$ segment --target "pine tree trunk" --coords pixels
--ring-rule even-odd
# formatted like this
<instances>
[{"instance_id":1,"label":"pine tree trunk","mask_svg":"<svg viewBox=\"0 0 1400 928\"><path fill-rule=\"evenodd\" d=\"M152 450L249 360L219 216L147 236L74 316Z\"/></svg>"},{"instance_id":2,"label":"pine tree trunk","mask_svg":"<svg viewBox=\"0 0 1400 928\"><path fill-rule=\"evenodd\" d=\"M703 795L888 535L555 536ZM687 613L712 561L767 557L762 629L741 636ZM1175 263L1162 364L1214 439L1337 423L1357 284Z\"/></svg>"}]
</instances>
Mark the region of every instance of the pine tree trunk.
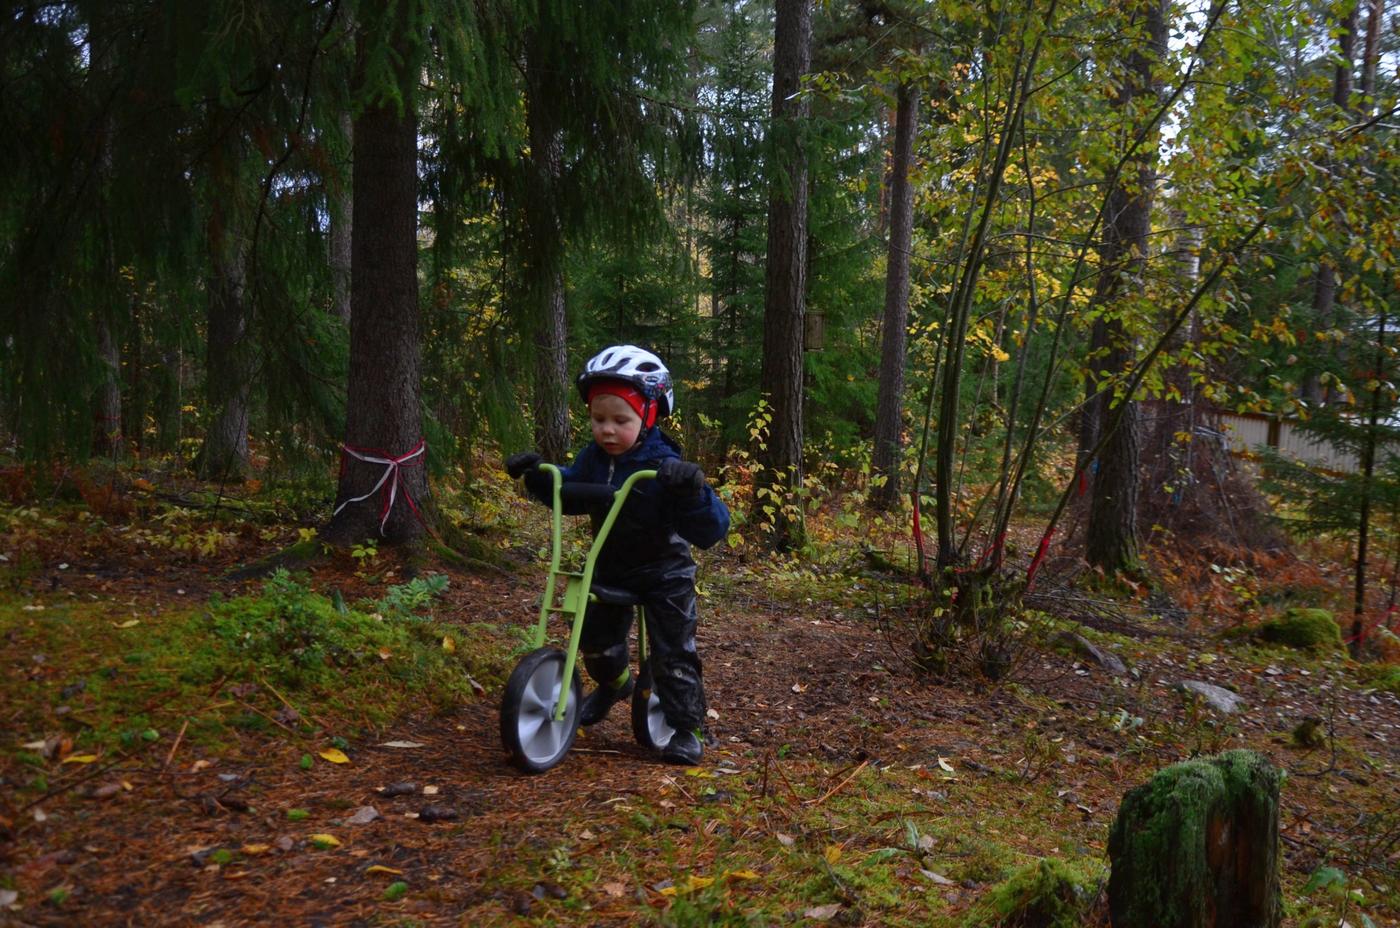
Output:
<instances>
[{"instance_id":1,"label":"pine tree trunk","mask_svg":"<svg viewBox=\"0 0 1400 928\"><path fill-rule=\"evenodd\" d=\"M353 225L353 183L342 171L338 177L328 178L331 183L333 205L329 234L329 262L332 278L333 309L337 317L348 327L351 315L351 280ZM348 114L341 114L340 121L342 133L353 147L353 122Z\"/></svg>"},{"instance_id":2,"label":"pine tree trunk","mask_svg":"<svg viewBox=\"0 0 1400 928\"><path fill-rule=\"evenodd\" d=\"M567 327L563 265L563 235L554 192L562 173L563 149L561 132L553 116L554 101L545 77L549 64L532 45L526 59L527 119L531 150L528 171L525 226L525 274L535 366L533 409L536 448L549 461L565 461L570 451L568 406Z\"/></svg>"},{"instance_id":3,"label":"pine tree trunk","mask_svg":"<svg viewBox=\"0 0 1400 928\"><path fill-rule=\"evenodd\" d=\"M808 190L806 156L802 136L807 104L795 96L810 62L811 0L777 0L772 115L773 158L770 179L761 389L773 409L766 449L761 458L765 466L764 486L781 499L802 485L803 409L803 337L805 306ZM774 499L764 504L773 506L771 544L779 551L802 544L801 525Z\"/></svg>"},{"instance_id":4,"label":"pine tree trunk","mask_svg":"<svg viewBox=\"0 0 1400 928\"><path fill-rule=\"evenodd\" d=\"M1129 394L1118 397L1104 396L1100 399L1099 454L1087 527L1086 560L1109 573L1139 569L1136 505L1139 480L1138 405ZM1135 174L1109 192L1108 211L1097 296L1102 305L1109 306L1123 293L1123 280L1131 281L1127 293L1140 294L1148 254L1159 129L1155 124L1123 171ZM1131 126L1133 113L1145 110L1155 112L1159 83L1152 72L1166 50L1166 16L1164 0L1141 0L1134 14L1143 17L1146 33L1145 42L1130 51L1121 88L1114 102ZM1107 345L1108 355L1093 366L1117 374L1127 371L1136 359L1136 344L1120 317L1111 313L1095 322L1095 343Z\"/></svg>"},{"instance_id":5,"label":"pine tree trunk","mask_svg":"<svg viewBox=\"0 0 1400 928\"><path fill-rule=\"evenodd\" d=\"M1107 891L1113 928L1276 928L1282 920L1282 902L1279 877L1279 797L1282 774L1259 754L1241 750L1173 765L1159 772L1151 781L1126 793L1109 837L1110 876Z\"/></svg>"},{"instance_id":6,"label":"pine tree trunk","mask_svg":"<svg viewBox=\"0 0 1400 928\"><path fill-rule=\"evenodd\" d=\"M886 286L872 468L874 475L886 477L885 483L873 490L870 497L873 508L887 511L895 505L900 495L900 465L903 423L902 414L906 352L913 215L913 189L908 175L913 164L920 92L916 85L902 84L898 90L895 134L890 172L889 233Z\"/></svg>"},{"instance_id":7,"label":"pine tree trunk","mask_svg":"<svg viewBox=\"0 0 1400 928\"><path fill-rule=\"evenodd\" d=\"M379 98L364 109L354 124L353 167L354 212L352 250L350 361L347 395L346 447L367 455L399 460L413 451L422 443L420 361L421 351L417 272L417 129L414 97L418 76L405 7L401 3L387 41L391 45L402 104ZM425 530L423 518L432 519L424 452L398 466L395 498L384 519L380 516L395 480L392 472L379 492L359 502L350 501L369 493L390 467L345 455L337 495L338 510L324 534L329 542L345 545L379 535L393 544L418 540ZM415 514L410 499L423 514Z\"/></svg>"},{"instance_id":8,"label":"pine tree trunk","mask_svg":"<svg viewBox=\"0 0 1400 928\"><path fill-rule=\"evenodd\" d=\"M122 452L122 408L120 346L115 330L118 283L111 199L117 126L111 111L104 113L98 124L99 144L97 179L98 219L103 249L96 262L94 289L95 319L98 355L103 365L103 378L96 394L93 451L99 456L117 458ZM90 66L94 81L106 82L113 79L115 35L112 25L94 9L88 15L89 28L88 43Z\"/></svg>"},{"instance_id":9,"label":"pine tree trunk","mask_svg":"<svg viewBox=\"0 0 1400 928\"><path fill-rule=\"evenodd\" d=\"M248 442L250 379L246 285L246 256L240 239L229 227L223 207L217 207L210 224L211 275L208 286L206 368L206 402L214 413L196 461L196 470L203 479L239 480L247 473L250 455Z\"/></svg>"}]
</instances>

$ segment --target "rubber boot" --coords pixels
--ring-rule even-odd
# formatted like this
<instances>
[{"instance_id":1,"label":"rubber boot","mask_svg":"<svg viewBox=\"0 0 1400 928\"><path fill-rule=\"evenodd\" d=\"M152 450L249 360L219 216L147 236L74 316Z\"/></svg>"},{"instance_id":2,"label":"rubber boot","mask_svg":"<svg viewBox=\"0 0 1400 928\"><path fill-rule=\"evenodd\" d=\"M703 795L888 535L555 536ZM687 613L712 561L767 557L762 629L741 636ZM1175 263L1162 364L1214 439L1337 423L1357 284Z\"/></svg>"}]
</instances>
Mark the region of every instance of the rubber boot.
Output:
<instances>
[{"instance_id":1,"label":"rubber boot","mask_svg":"<svg viewBox=\"0 0 1400 928\"><path fill-rule=\"evenodd\" d=\"M690 766L699 764L703 755L703 744L701 731L692 731L676 732L661 753L662 759L669 763Z\"/></svg>"},{"instance_id":2,"label":"rubber boot","mask_svg":"<svg viewBox=\"0 0 1400 928\"><path fill-rule=\"evenodd\" d=\"M615 703L628 697L633 693L634 681L629 670L623 681L615 686L605 684L597 687L580 703L579 724L583 726L592 726L602 721Z\"/></svg>"}]
</instances>

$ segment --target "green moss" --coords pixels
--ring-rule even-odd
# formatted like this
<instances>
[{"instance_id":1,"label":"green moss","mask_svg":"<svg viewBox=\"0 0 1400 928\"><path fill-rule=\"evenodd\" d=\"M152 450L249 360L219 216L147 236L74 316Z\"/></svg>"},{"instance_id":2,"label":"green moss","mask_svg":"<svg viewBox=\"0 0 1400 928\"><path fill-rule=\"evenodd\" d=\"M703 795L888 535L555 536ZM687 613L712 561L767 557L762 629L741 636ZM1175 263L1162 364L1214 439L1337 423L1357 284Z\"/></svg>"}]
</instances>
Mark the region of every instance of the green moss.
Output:
<instances>
[{"instance_id":1,"label":"green moss","mask_svg":"<svg viewBox=\"0 0 1400 928\"><path fill-rule=\"evenodd\" d=\"M1298 608L1288 609L1281 617L1261 623L1257 634L1261 640L1300 649L1340 649L1342 645L1341 631L1330 611L1319 608Z\"/></svg>"},{"instance_id":2,"label":"green moss","mask_svg":"<svg viewBox=\"0 0 1400 928\"><path fill-rule=\"evenodd\" d=\"M1277 833L1277 798L1283 774L1264 757L1251 751L1239 750L1176 764L1159 771L1148 783L1129 791L1110 833L1108 849L1112 867L1109 894L1115 917L1126 924L1165 925L1206 924L1203 914L1190 908L1214 903L1212 870L1208 857L1208 835L1214 819L1273 823L1259 830L1270 835Z\"/></svg>"},{"instance_id":3,"label":"green moss","mask_svg":"<svg viewBox=\"0 0 1400 928\"><path fill-rule=\"evenodd\" d=\"M269 717L287 699L304 716L381 724L411 704L443 708L477 698L472 689L504 679L514 639L489 625L449 626L430 618L430 606L443 585L429 577L387 590L384 599L357 609L341 606L281 571L256 594L228 600L212 599L207 609L141 615L107 604L61 603L40 610L23 608L30 603L0 601L0 638L15 653L46 667L84 669L74 673L11 674L0 677L0 704L19 708L7 722L30 738L49 730L71 735L75 748L142 751L163 741L190 718L184 741L218 752L232 729L268 733L283 731ZM222 679L226 686L248 685L244 696L208 709L211 686ZM0 759L12 757L19 748L0 745ZM441 641L451 635L456 649L445 652ZM52 710L61 704L70 710L59 717Z\"/></svg>"},{"instance_id":4,"label":"green moss","mask_svg":"<svg viewBox=\"0 0 1400 928\"><path fill-rule=\"evenodd\" d=\"M1369 666L1363 671L1362 676L1369 686L1400 696L1400 666L1392 665L1378 664Z\"/></svg>"},{"instance_id":5,"label":"green moss","mask_svg":"<svg viewBox=\"0 0 1400 928\"><path fill-rule=\"evenodd\" d=\"M324 552L323 544L318 537L311 537L299 541L285 548L230 572L229 579L239 580L263 577L273 573L278 570L298 570L306 568L322 556Z\"/></svg>"},{"instance_id":6,"label":"green moss","mask_svg":"<svg viewBox=\"0 0 1400 928\"><path fill-rule=\"evenodd\" d=\"M1017 869L1001 883L992 887L970 911L964 923L969 928L985 926L1005 926L1009 928L1077 928L1082 924L1103 883L1104 871L1100 865L1088 862L1072 863L1055 858L1046 858Z\"/></svg>"}]
</instances>

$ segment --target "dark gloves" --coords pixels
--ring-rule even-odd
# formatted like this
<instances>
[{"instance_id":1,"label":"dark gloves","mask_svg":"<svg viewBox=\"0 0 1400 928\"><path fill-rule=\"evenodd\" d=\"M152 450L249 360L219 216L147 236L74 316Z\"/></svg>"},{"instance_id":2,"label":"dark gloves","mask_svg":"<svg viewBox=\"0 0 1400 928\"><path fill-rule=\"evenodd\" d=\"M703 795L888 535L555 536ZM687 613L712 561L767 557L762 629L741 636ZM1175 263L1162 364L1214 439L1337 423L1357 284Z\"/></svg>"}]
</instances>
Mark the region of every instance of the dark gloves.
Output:
<instances>
[{"instance_id":1,"label":"dark gloves","mask_svg":"<svg viewBox=\"0 0 1400 928\"><path fill-rule=\"evenodd\" d=\"M700 496L705 486L705 478L702 470L697 464L668 457L658 466L656 479L666 491L675 496L683 498L694 498Z\"/></svg>"},{"instance_id":2,"label":"dark gloves","mask_svg":"<svg viewBox=\"0 0 1400 928\"><path fill-rule=\"evenodd\" d=\"M504 463L506 471L512 479L516 479L533 470L542 459L538 453L527 451L513 454L507 457Z\"/></svg>"}]
</instances>

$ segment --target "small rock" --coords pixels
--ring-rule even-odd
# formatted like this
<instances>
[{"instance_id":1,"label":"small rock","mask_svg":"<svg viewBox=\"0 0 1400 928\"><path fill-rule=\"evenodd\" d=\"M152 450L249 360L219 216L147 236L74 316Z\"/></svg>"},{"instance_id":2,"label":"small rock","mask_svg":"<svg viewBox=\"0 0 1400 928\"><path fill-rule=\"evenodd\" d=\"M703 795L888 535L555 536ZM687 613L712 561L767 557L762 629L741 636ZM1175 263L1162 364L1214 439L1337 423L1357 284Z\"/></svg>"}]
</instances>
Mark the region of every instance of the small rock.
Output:
<instances>
[{"instance_id":1,"label":"small rock","mask_svg":"<svg viewBox=\"0 0 1400 928\"><path fill-rule=\"evenodd\" d=\"M425 822L451 821L457 819L459 814L455 808L439 804L431 804L419 810L419 820Z\"/></svg>"},{"instance_id":2,"label":"small rock","mask_svg":"<svg viewBox=\"0 0 1400 928\"><path fill-rule=\"evenodd\" d=\"M1099 648L1080 635L1068 632L1061 632L1055 636L1053 643L1064 644L1070 647L1073 651L1091 659L1115 676L1127 676L1129 671L1125 663L1113 653Z\"/></svg>"},{"instance_id":3,"label":"small rock","mask_svg":"<svg viewBox=\"0 0 1400 928\"><path fill-rule=\"evenodd\" d=\"M391 798L406 795L416 794L418 791L418 787L416 783L406 781L394 783L381 789L379 794L385 798Z\"/></svg>"},{"instance_id":4,"label":"small rock","mask_svg":"<svg viewBox=\"0 0 1400 928\"><path fill-rule=\"evenodd\" d=\"M294 843L292 838L288 836L281 836L274 843L275 847L282 851L287 852L291 851L294 847Z\"/></svg>"},{"instance_id":5,"label":"small rock","mask_svg":"<svg viewBox=\"0 0 1400 928\"><path fill-rule=\"evenodd\" d=\"M381 817L380 813L372 806L362 806L355 810L353 814L344 820L346 824L355 825L360 825L367 824Z\"/></svg>"},{"instance_id":6,"label":"small rock","mask_svg":"<svg viewBox=\"0 0 1400 928\"><path fill-rule=\"evenodd\" d=\"M197 867L202 868L208 864L211 856L220 849L217 845L194 850L190 855L192 864Z\"/></svg>"},{"instance_id":7,"label":"small rock","mask_svg":"<svg viewBox=\"0 0 1400 928\"><path fill-rule=\"evenodd\" d=\"M1186 680L1176 684L1176 688L1184 692L1192 693L1202 698L1209 706L1225 714L1232 714L1238 712L1244 705L1242 698L1237 694L1222 687L1200 681Z\"/></svg>"},{"instance_id":8,"label":"small rock","mask_svg":"<svg viewBox=\"0 0 1400 928\"><path fill-rule=\"evenodd\" d=\"M114 783L106 783L94 789L91 794L91 798L101 800L108 799L114 796L120 792L122 787L119 781Z\"/></svg>"}]
</instances>

